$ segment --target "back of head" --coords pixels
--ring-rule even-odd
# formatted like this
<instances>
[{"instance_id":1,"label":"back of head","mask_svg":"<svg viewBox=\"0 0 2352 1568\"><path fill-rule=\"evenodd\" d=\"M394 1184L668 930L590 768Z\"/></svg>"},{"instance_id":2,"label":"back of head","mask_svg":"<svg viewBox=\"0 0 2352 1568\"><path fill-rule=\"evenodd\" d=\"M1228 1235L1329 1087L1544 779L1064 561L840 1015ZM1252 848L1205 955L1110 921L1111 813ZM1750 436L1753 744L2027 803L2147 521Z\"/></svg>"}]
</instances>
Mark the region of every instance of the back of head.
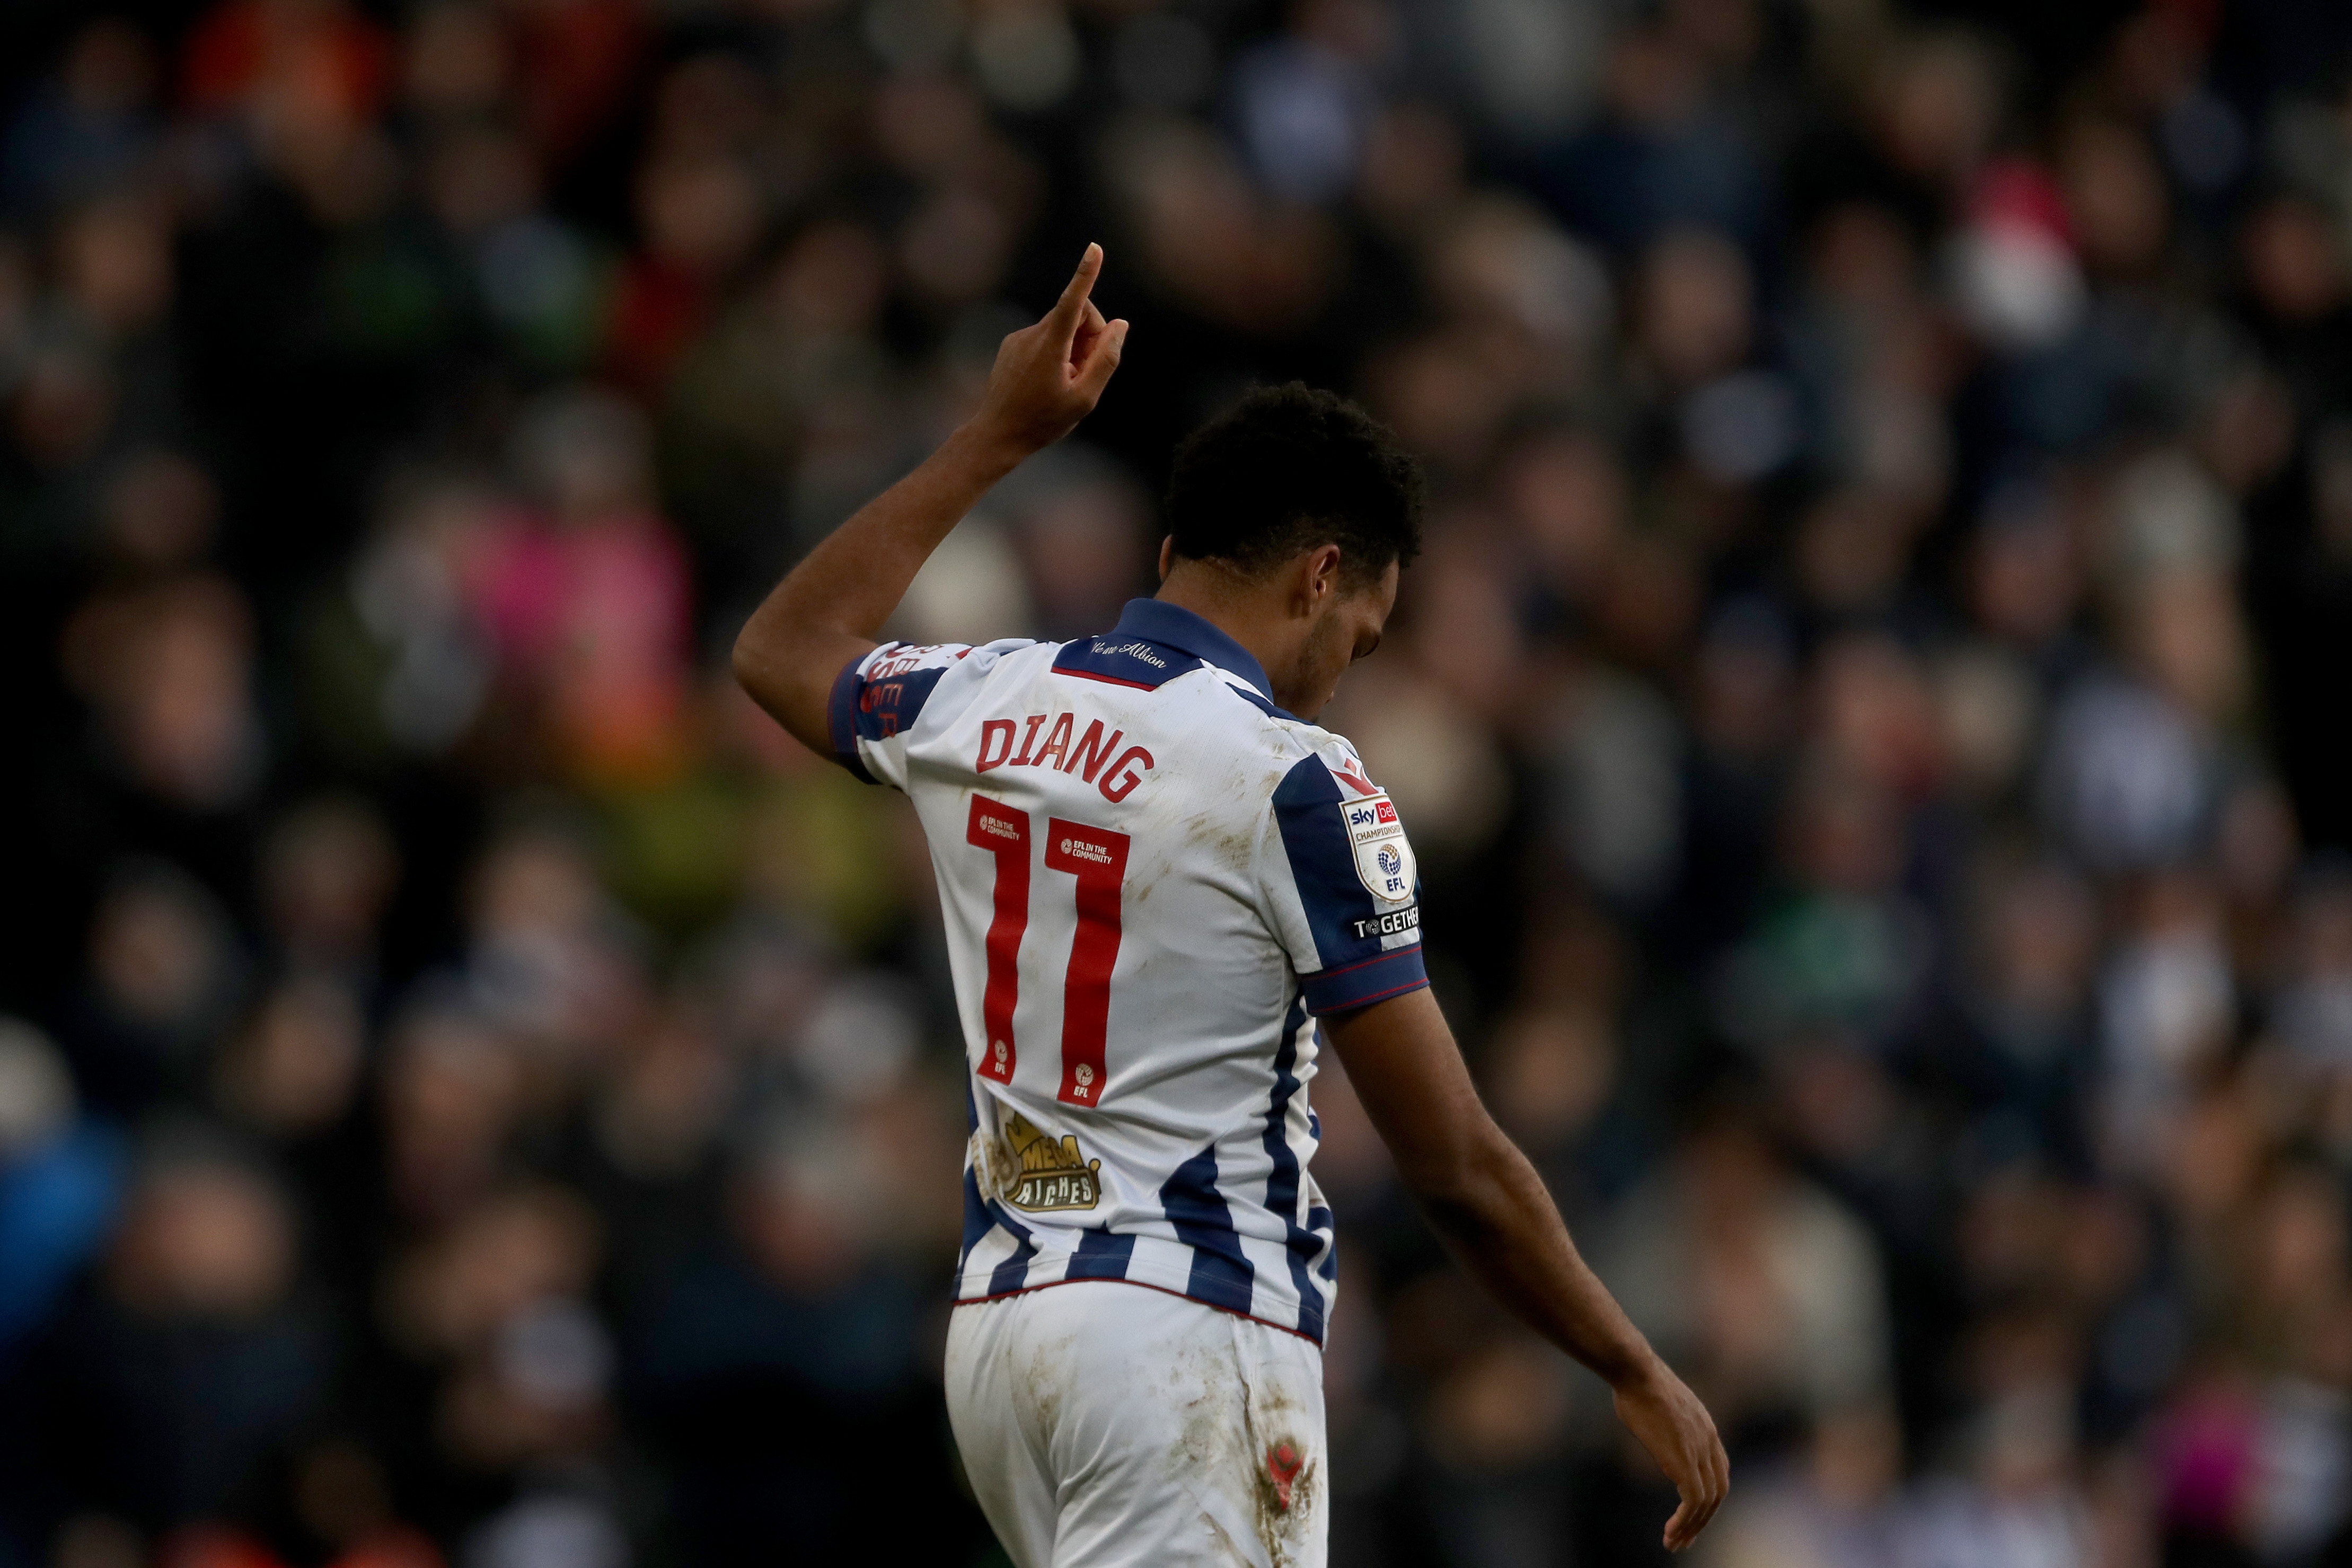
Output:
<instances>
[{"instance_id":1,"label":"back of head","mask_svg":"<svg viewBox=\"0 0 2352 1568\"><path fill-rule=\"evenodd\" d=\"M1177 558L1215 561L1254 577L1306 550L1334 542L1341 549L1341 571L1351 588L1378 580L1391 562L1407 564L1420 550L1423 483L1418 463L1388 429L1343 396L1294 383L1255 389L1189 437L1176 454L1165 510Z\"/></svg>"}]
</instances>

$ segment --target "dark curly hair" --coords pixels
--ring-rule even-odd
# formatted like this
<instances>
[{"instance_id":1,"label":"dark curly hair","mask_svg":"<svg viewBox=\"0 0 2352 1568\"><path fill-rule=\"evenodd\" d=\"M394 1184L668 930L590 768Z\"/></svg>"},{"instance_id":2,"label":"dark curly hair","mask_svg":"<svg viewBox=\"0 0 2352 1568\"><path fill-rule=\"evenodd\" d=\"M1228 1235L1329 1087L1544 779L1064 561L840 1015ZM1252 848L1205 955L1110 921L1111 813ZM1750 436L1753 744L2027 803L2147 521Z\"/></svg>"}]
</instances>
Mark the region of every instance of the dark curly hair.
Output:
<instances>
[{"instance_id":1,"label":"dark curly hair","mask_svg":"<svg viewBox=\"0 0 2352 1568\"><path fill-rule=\"evenodd\" d=\"M1341 549L1341 578L1353 589L1377 581L1391 562L1407 565L1420 551L1423 484L1419 464L1389 430L1356 404L1335 394L1295 382L1254 389L1185 440L1175 454L1165 513L1176 557L1219 560L1254 576L1306 550L1334 542Z\"/></svg>"}]
</instances>

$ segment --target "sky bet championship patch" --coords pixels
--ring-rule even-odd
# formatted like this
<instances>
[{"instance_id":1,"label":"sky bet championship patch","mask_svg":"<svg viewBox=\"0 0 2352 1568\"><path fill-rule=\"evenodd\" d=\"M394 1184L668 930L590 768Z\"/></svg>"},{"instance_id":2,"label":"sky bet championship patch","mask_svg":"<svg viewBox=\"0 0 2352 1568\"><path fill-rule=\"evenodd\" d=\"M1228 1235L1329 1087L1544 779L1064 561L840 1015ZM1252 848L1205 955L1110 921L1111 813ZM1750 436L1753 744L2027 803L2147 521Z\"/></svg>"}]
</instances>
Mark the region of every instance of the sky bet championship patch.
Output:
<instances>
[{"instance_id":1,"label":"sky bet championship patch","mask_svg":"<svg viewBox=\"0 0 2352 1568\"><path fill-rule=\"evenodd\" d=\"M1413 899L1416 873L1415 860L1396 811L1385 792L1340 803L1339 808L1344 815L1360 879L1375 898L1388 904L1405 904Z\"/></svg>"}]
</instances>

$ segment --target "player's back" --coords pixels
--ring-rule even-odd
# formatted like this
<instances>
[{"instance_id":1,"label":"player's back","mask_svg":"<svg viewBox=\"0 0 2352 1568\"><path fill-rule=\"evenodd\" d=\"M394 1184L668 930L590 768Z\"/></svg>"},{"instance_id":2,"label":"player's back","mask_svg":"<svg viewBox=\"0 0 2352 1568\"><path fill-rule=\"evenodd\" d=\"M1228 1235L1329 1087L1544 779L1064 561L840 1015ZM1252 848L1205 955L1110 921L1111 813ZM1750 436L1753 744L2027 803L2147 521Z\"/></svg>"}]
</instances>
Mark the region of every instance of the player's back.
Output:
<instances>
[{"instance_id":1,"label":"player's back","mask_svg":"<svg viewBox=\"0 0 2352 1568\"><path fill-rule=\"evenodd\" d=\"M923 820L938 875L973 1095L960 1300L973 1300L1076 1279L1122 1279L1168 1289L1320 1338L1334 1272L1330 1218L1305 1170L1318 1134L1306 1099L1317 1048L1311 1013L1360 1005L1422 984L1412 858L1393 810L1344 742L1276 708L1255 658L1202 618L1156 601L1135 601L1115 631L1070 643L879 650L845 677L835 697L835 738L845 759L908 791Z\"/></svg>"}]
</instances>

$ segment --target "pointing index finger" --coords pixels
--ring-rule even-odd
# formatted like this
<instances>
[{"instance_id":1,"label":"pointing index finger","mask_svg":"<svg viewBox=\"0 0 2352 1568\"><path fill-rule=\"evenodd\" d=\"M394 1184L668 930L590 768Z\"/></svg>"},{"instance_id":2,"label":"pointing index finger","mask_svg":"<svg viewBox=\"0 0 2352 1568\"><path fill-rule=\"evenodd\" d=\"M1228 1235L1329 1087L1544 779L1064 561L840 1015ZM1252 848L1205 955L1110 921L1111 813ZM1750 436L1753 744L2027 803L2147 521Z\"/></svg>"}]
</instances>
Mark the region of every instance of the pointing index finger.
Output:
<instances>
[{"instance_id":1,"label":"pointing index finger","mask_svg":"<svg viewBox=\"0 0 2352 1568\"><path fill-rule=\"evenodd\" d=\"M1102 263L1103 253L1099 244L1089 243L1073 276L1048 317L1062 336L1066 338L1074 334Z\"/></svg>"}]
</instances>

